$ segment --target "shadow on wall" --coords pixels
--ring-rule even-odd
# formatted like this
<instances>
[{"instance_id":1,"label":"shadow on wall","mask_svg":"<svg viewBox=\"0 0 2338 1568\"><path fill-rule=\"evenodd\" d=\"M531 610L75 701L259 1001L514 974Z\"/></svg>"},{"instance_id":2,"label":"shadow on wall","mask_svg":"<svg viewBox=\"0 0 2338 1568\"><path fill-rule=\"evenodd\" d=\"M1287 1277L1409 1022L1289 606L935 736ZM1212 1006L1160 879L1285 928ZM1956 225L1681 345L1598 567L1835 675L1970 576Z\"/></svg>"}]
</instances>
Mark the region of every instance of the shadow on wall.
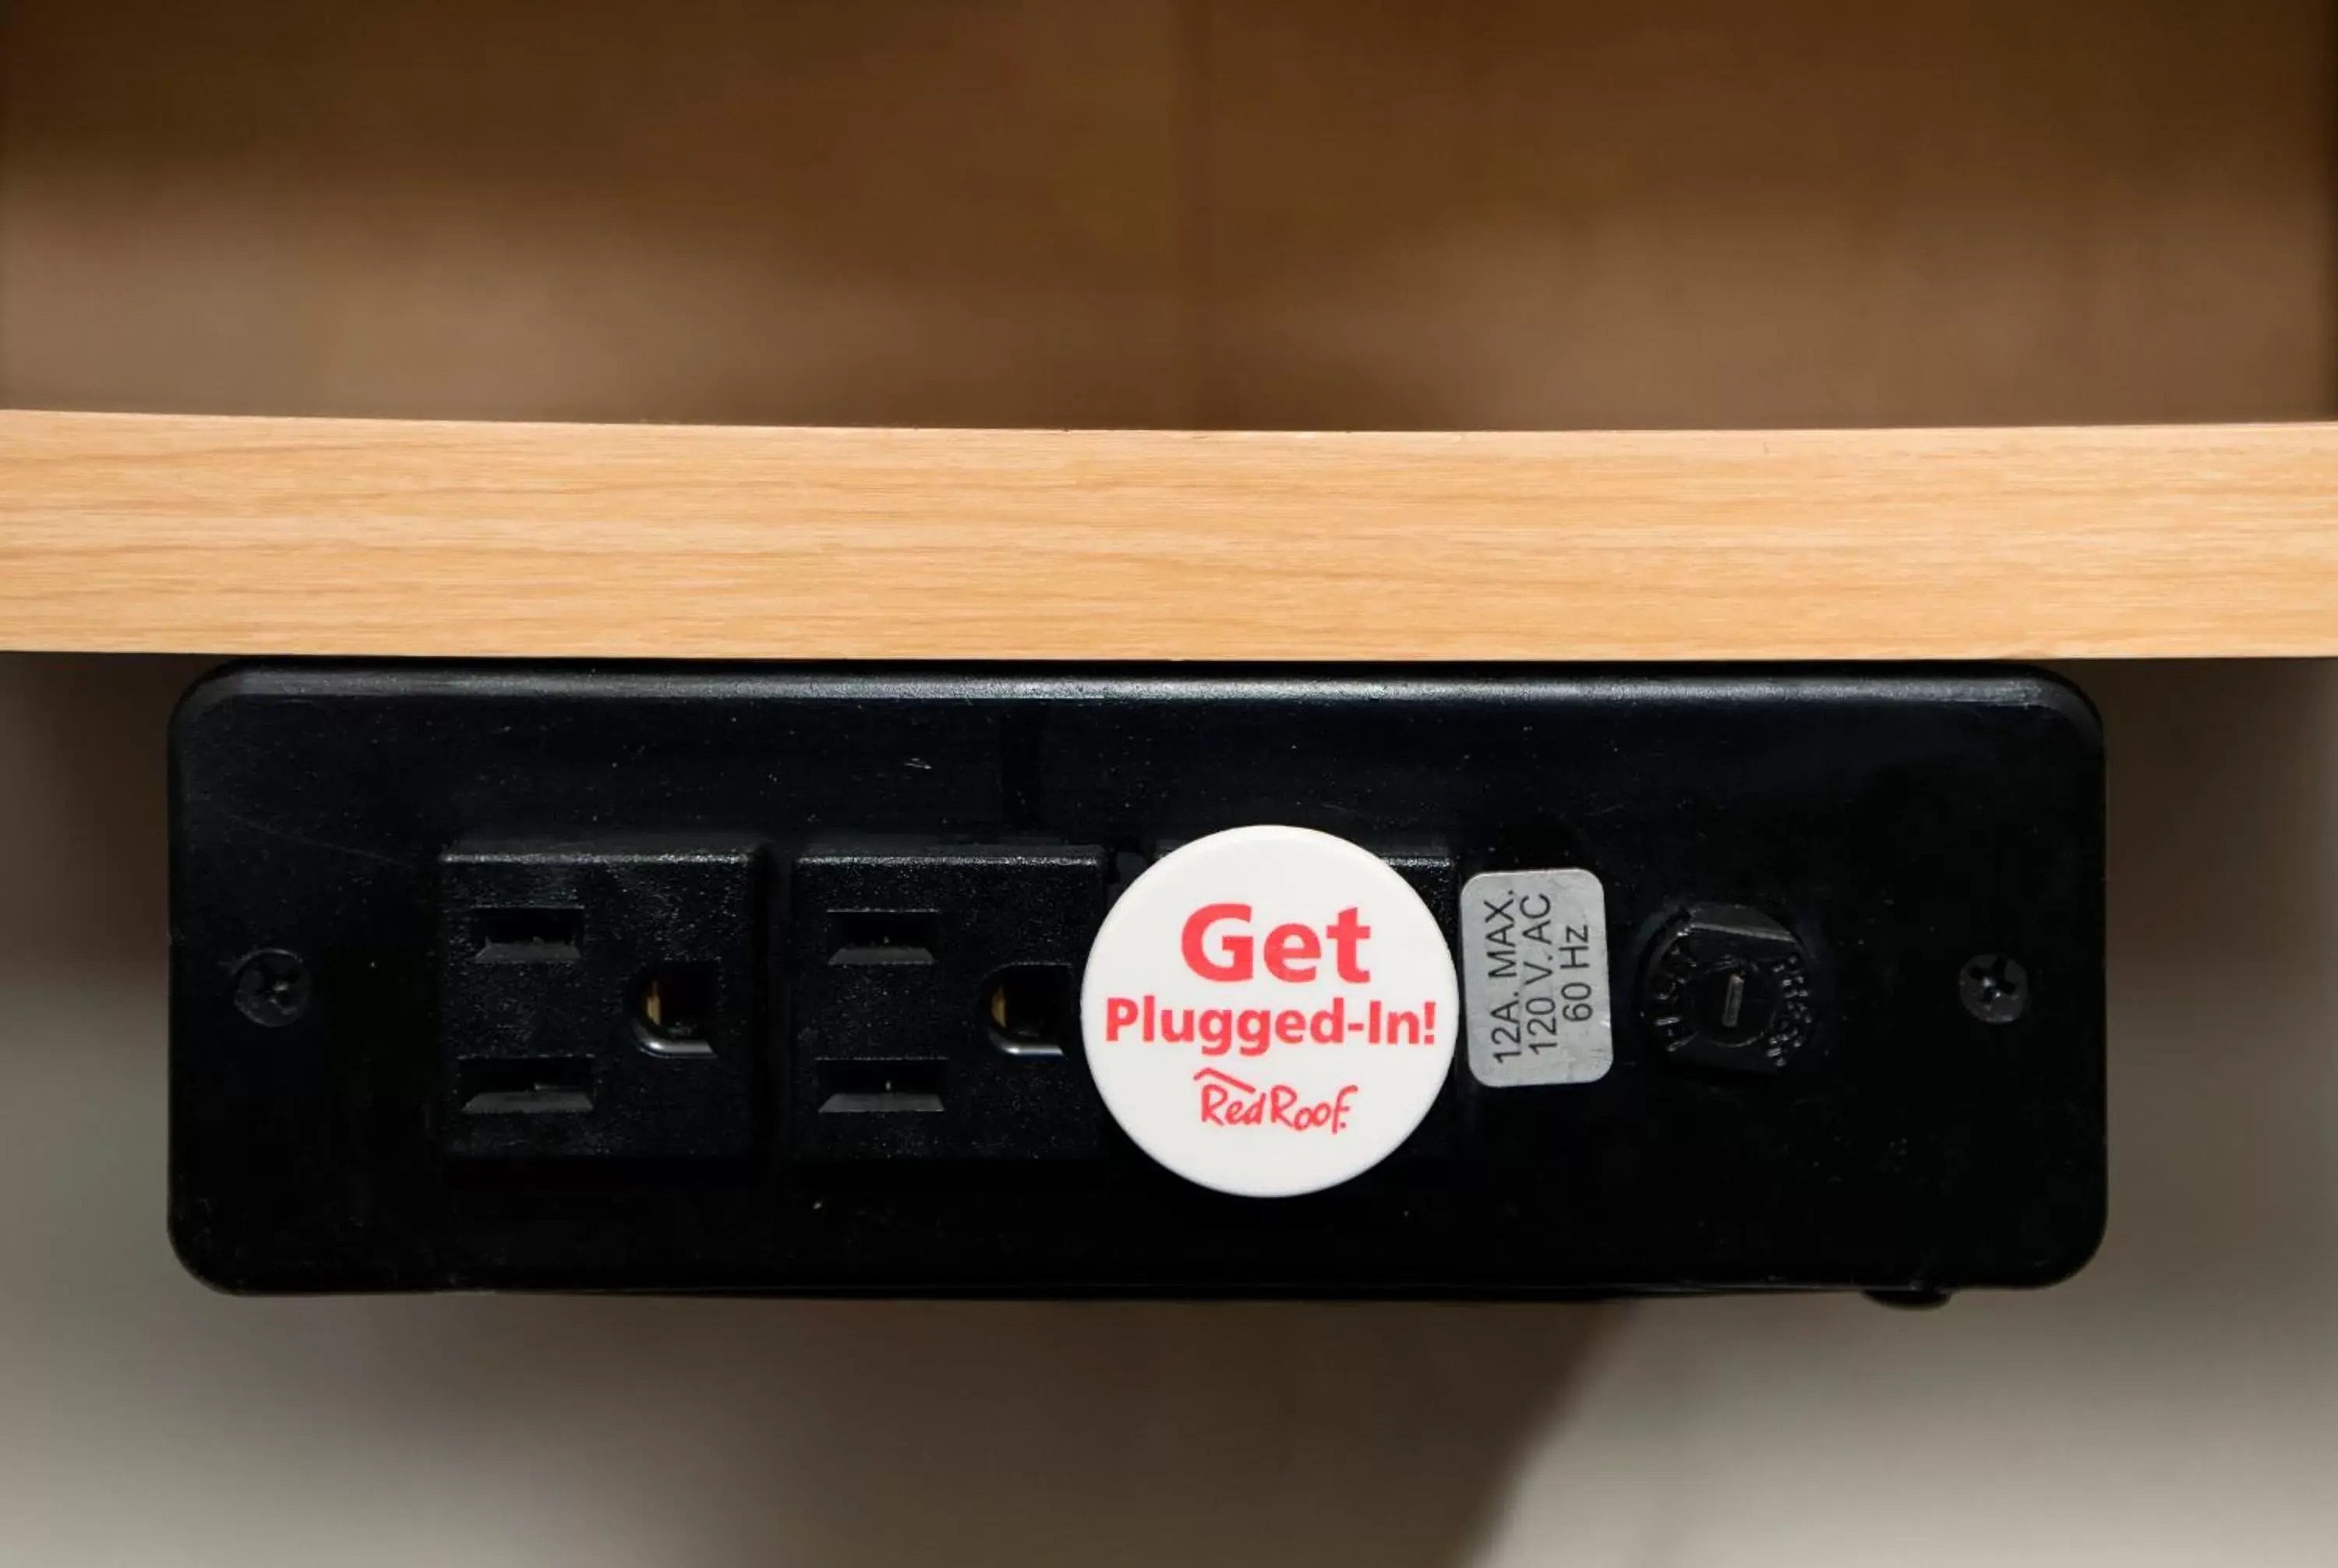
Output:
<instances>
[{"instance_id":1,"label":"shadow on wall","mask_svg":"<svg viewBox=\"0 0 2338 1568\"><path fill-rule=\"evenodd\" d=\"M2308 1283L2327 1306L2338 1306L2338 662L2103 665L2076 671L2104 710L2111 753L2110 1026L2113 1189L2107 1260L2137 1283L2186 1300L2268 1287L2268 1308Z\"/></svg>"},{"instance_id":2,"label":"shadow on wall","mask_svg":"<svg viewBox=\"0 0 2338 1568\"><path fill-rule=\"evenodd\" d=\"M193 660L0 660L0 986L15 1015L0 1052L0 1516L60 1556L152 1555L232 1548L240 1560L761 1563L779 1557L822 1563L1336 1562L1356 1568L1454 1560L1480 1536L1513 1453L1551 1409L1606 1315L1597 1308L845 1303L528 1298L241 1300L211 1296L178 1271L163 1239L162 724Z\"/></svg>"},{"instance_id":3,"label":"shadow on wall","mask_svg":"<svg viewBox=\"0 0 2338 1568\"><path fill-rule=\"evenodd\" d=\"M157 984L166 932L163 895L166 847L164 729L175 698L211 661L178 658L111 658L0 655L0 863L7 869L0 892L0 956L61 965L143 965Z\"/></svg>"}]
</instances>

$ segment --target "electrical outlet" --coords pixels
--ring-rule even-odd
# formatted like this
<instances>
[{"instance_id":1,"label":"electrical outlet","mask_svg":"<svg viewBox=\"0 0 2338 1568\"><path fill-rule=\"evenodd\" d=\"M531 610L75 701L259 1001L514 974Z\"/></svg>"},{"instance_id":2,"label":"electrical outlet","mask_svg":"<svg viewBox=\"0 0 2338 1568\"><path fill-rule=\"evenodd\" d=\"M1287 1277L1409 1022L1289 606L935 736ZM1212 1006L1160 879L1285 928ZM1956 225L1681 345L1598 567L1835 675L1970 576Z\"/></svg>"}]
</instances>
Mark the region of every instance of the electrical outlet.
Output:
<instances>
[{"instance_id":1,"label":"electrical outlet","mask_svg":"<svg viewBox=\"0 0 2338 1568\"><path fill-rule=\"evenodd\" d=\"M791 1155L811 1161L1048 1161L1095 1157L1105 1122L1077 1042L1077 991L1087 942L1105 908L1111 855L1095 846L812 846L794 859L791 881L790 971L793 978L788 1137Z\"/></svg>"},{"instance_id":2,"label":"electrical outlet","mask_svg":"<svg viewBox=\"0 0 2338 1568\"><path fill-rule=\"evenodd\" d=\"M438 857L439 1147L453 1159L739 1160L752 1152L758 1130L761 1054L755 1029L763 877L761 847L743 840L726 844L461 846Z\"/></svg>"}]
</instances>

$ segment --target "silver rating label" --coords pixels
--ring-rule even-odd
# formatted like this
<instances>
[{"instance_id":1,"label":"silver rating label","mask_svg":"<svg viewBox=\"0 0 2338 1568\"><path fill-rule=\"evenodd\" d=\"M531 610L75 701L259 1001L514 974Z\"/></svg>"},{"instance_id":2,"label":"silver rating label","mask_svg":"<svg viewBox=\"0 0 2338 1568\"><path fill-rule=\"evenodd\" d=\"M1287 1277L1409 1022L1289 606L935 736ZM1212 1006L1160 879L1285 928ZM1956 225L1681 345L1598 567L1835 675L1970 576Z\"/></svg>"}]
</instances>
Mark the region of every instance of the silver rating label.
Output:
<instances>
[{"instance_id":1,"label":"silver rating label","mask_svg":"<svg viewBox=\"0 0 2338 1568\"><path fill-rule=\"evenodd\" d=\"M1575 867L1482 874L1467 882L1460 897L1461 975L1469 1064L1478 1083L1496 1088L1590 1083L1606 1075L1613 1062L1611 993L1604 888L1594 873Z\"/></svg>"}]
</instances>

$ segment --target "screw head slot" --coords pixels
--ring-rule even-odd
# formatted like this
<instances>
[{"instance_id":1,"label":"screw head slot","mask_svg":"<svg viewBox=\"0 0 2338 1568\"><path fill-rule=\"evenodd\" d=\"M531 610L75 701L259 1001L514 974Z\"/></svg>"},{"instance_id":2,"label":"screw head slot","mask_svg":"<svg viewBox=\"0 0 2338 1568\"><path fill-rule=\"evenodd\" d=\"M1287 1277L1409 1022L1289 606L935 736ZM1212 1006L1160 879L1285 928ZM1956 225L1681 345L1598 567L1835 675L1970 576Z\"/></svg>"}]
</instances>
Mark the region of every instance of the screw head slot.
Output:
<instances>
[{"instance_id":1,"label":"screw head slot","mask_svg":"<svg viewBox=\"0 0 2338 1568\"><path fill-rule=\"evenodd\" d=\"M284 950L268 949L253 953L241 961L232 975L232 995L238 1010L250 1022L266 1028L286 1027L304 1015L312 1002L313 985L309 969L298 956Z\"/></svg>"},{"instance_id":2,"label":"screw head slot","mask_svg":"<svg viewBox=\"0 0 2338 1568\"><path fill-rule=\"evenodd\" d=\"M2025 967L2016 960L2001 955L1984 954L1970 959L1959 974L1959 994L1967 1011L1979 1021L1991 1024L2009 1024L2023 1016L2029 1000L2029 982Z\"/></svg>"}]
</instances>

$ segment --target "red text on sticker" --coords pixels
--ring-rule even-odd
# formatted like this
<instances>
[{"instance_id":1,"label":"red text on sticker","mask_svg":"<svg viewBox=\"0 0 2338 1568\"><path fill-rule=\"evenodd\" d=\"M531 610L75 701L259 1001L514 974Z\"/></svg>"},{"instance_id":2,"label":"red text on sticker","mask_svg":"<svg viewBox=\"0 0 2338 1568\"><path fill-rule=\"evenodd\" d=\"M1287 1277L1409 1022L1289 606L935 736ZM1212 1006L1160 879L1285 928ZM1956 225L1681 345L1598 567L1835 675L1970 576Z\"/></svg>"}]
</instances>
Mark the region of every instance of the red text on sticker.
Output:
<instances>
[{"instance_id":1,"label":"red text on sticker","mask_svg":"<svg viewBox=\"0 0 2338 1568\"><path fill-rule=\"evenodd\" d=\"M1184 962L1195 975L1213 982L1236 983L1252 980L1261 961L1267 974L1276 980L1302 984L1315 980L1328 937L1338 978L1353 985L1367 982L1371 976L1362 965L1361 948L1372 928L1361 923L1358 907L1342 909L1318 935L1316 927L1300 923L1281 924L1266 933L1262 945L1248 929L1253 912L1251 905L1232 902L1205 905L1196 909L1184 922L1180 946Z\"/></svg>"}]
</instances>

